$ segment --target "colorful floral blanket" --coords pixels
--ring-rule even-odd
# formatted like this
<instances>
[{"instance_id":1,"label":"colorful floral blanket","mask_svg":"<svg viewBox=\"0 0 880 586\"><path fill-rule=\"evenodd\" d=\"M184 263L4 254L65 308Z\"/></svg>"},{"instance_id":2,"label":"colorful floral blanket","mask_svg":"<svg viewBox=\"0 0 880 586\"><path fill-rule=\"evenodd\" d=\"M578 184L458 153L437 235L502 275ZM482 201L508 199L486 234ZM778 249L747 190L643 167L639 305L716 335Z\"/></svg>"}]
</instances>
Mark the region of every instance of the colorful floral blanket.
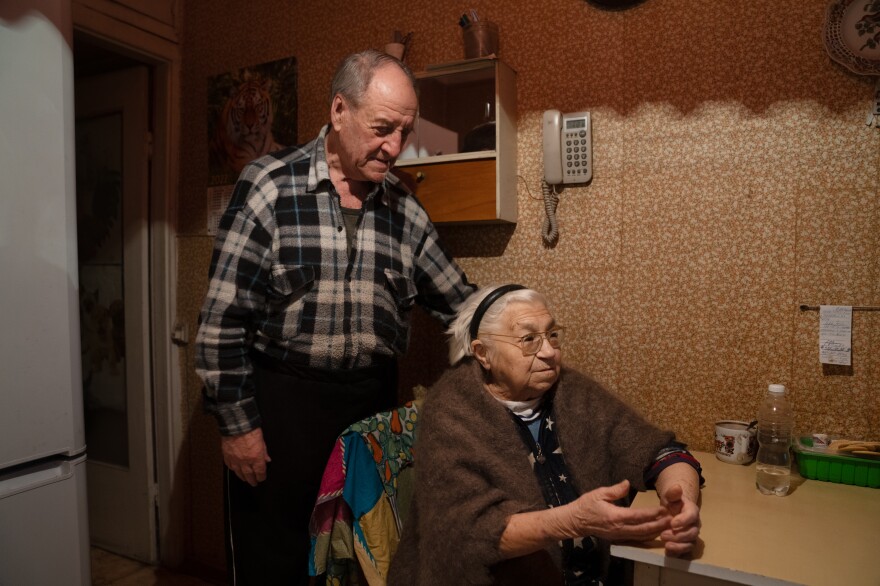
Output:
<instances>
[{"instance_id":1,"label":"colorful floral blanket","mask_svg":"<svg viewBox=\"0 0 880 586\"><path fill-rule=\"evenodd\" d=\"M413 445L418 413L418 400L391 411L380 413L351 425L338 438L327 464L310 524L311 541L310 576L325 574L327 586L360 585L363 579L371 586L384 585L390 563L400 538L401 522L397 504L399 472L413 462Z\"/></svg>"}]
</instances>

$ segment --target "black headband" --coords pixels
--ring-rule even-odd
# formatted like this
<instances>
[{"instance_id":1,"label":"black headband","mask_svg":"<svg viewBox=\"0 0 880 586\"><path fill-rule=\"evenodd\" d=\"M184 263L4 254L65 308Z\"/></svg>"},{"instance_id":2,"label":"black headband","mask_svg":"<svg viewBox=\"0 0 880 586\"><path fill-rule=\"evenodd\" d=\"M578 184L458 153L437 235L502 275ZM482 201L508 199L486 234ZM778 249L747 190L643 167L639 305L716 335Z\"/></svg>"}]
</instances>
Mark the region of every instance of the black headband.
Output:
<instances>
[{"instance_id":1,"label":"black headband","mask_svg":"<svg viewBox=\"0 0 880 586\"><path fill-rule=\"evenodd\" d=\"M478 337L479 325L484 315L491 305L501 297L509 292L513 291L526 289L526 287L518 284L508 284L497 288L489 294L481 301L476 310L470 324L469 331L470 337L472 341Z\"/></svg>"}]
</instances>

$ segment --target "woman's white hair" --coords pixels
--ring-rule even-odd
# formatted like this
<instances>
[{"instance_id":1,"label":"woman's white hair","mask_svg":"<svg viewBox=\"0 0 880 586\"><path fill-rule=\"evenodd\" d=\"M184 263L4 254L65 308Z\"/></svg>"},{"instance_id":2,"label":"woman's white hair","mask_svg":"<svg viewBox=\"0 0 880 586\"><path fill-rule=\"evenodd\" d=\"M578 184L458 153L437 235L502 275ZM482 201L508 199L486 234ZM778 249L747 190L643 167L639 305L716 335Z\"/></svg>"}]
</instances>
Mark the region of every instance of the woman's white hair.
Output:
<instances>
[{"instance_id":1,"label":"woman's white hair","mask_svg":"<svg viewBox=\"0 0 880 586\"><path fill-rule=\"evenodd\" d=\"M471 344L472 340L469 330L475 313L481 302L501 285L494 284L477 290L458 306L456 316L447 331L449 338L449 354L450 364L454 365L464 358L473 355ZM534 290L526 288L512 291L501 296L486 310L481 320L479 330L484 331L497 330L500 317L509 304L514 302L527 303L540 303L547 306L546 298L540 293Z\"/></svg>"}]
</instances>

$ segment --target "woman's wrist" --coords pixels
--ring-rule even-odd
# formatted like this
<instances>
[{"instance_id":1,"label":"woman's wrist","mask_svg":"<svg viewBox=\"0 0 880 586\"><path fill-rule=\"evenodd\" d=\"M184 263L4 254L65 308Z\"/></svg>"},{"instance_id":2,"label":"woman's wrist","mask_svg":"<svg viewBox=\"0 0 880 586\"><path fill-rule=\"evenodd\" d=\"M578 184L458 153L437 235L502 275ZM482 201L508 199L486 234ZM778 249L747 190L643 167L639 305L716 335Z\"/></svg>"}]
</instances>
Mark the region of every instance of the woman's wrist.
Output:
<instances>
[{"instance_id":1,"label":"woman's wrist","mask_svg":"<svg viewBox=\"0 0 880 586\"><path fill-rule=\"evenodd\" d=\"M512 515L509 519L500 541L500 551L505 558L517 557L535 552L565 539L576 537L571 520L571 504L558 507Z\"/></svg>"}]
</instances>

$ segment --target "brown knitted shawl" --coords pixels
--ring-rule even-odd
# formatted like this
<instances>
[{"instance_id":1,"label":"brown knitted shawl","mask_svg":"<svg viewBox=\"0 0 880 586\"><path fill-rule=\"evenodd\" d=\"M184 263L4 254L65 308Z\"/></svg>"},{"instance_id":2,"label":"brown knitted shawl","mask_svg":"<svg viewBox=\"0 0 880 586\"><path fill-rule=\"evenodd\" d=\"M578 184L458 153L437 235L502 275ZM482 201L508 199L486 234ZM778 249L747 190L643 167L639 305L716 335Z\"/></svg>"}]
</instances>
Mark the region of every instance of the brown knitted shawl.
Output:
<instances>
[{"instance_id":1,"label":"brown knitted shawl","mask_svg":"<svg viewBox=\"0 0 880 586\"><path fill-rule=\"evenodd\" d=\"M562 584L559 548L555 546L529 556L503 561L497 547L510 515L546 508L523 443L506 408L484 390L481 368L472 358L446 372L428 394L420 414L418 437L415 445L416 479L412 507L389 574L388 585L535 584ZM580 494L627 479L639 490L644 490L643 474L660 449L674 438L674 434L657 429L610 392L585 375L563 367L555 394L556 430L574 485Z\"/></svg>"}]
</instances>

